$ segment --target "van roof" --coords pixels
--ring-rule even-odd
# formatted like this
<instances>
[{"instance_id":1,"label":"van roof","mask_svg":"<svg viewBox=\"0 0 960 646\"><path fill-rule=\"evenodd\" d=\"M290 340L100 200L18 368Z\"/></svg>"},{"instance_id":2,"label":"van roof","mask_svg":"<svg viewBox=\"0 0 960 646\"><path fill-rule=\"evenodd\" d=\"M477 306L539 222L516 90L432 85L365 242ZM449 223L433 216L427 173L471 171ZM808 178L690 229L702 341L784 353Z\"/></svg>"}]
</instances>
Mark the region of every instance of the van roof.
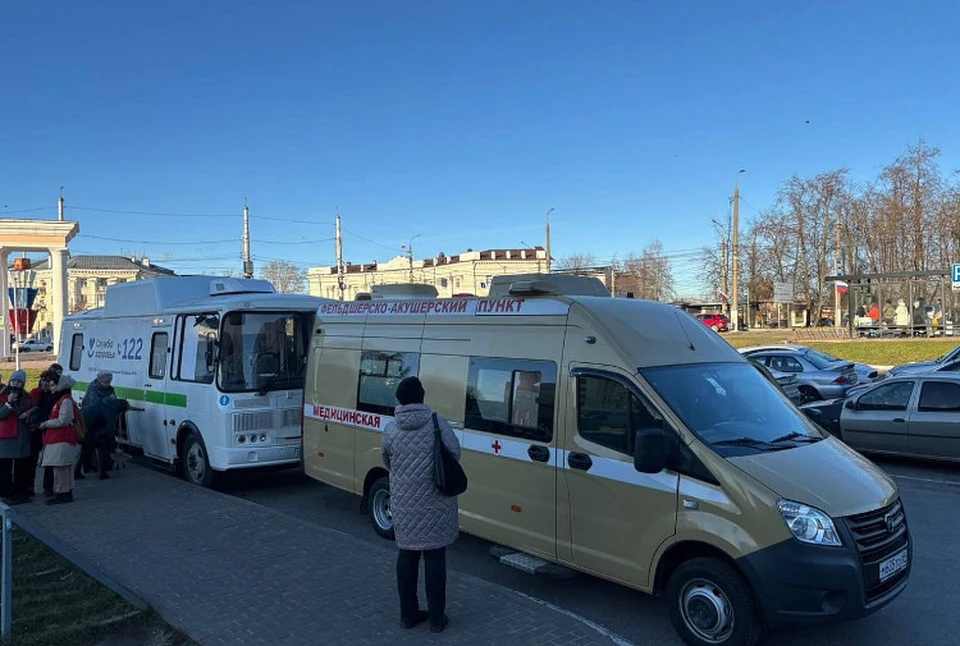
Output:
<instances>
[{"instance_id":1,"label":"van roof","mask_svg":"<svg viewBox=\"0 0 960 646\"><path fill-rule=\"evenodd\" d=\"M356 321L421 322L432 324L476 321L476 317L504 321L514 317L535 318L566 316L575 309L588 318L618 346L618 350L637 368L669 365L714 362L747 363L746 359L718 335L688 314L671 305L652 301L595 296L513 296L505 298L355 301L351 302L327 301L320 305L316 314L321 320L352 319Z\"/></svg>"},{"instance_id":2,"label":"van roof","mask_svg":"<svg viewBox=\"0 0 960 646\"><path fill-rule=\"evenodd\" d=\"M648 300L593 297L571 297L572 301L601 328L606 330L620 347L620 351L631 360L632 365L639 369L660 366L687 364L725 362L746 363L746 359L721 337L690 315L672 305Z\"/></svg>"}]
</instances>

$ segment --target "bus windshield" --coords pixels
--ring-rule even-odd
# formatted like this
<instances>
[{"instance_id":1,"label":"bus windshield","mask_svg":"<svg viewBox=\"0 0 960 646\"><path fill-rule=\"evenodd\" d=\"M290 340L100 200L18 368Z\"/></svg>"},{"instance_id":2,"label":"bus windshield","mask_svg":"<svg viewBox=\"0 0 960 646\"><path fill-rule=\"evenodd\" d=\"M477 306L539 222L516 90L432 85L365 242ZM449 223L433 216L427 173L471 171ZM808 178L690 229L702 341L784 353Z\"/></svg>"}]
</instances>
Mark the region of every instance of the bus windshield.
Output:
<instances>
[{"instance_id":1,"label":"bus windshield","mask_svg":"<svg viewBox=\"0 0 960 646\"><path fill-rule=\"evenodd\" d=\"M218 386L223 392L254 392L304 388L306 359L313 312L252 312L234 311L224 316L220 340Z\"/></svg>"}]
</instances>

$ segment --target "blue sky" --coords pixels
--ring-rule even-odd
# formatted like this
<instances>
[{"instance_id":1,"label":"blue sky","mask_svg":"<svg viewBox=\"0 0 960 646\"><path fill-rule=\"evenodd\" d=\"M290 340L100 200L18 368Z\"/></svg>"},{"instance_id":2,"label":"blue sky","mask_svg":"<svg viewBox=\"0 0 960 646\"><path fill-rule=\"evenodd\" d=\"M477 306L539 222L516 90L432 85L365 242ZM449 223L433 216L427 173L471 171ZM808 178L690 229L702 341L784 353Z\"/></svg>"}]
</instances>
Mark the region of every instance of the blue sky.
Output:
<instances>
[{"instance_id":1,"label":"blue sky","mask_svg":"<svg viewBox=\"0 0 960 646\"><path fill-rule=\"evenodd\" d=\"M657 237L670 254L695 249L712 242L711 218L726 218L735 172L742 167L743 217L768 204L785 178L844 166L866 179L919 137L942 148L944 169L958 168L960 86L954 79L960 44L955 34L960 8L955 2L809 1L803 3L627 0L290 2L6 2L0 12L0 211L11 217L53 216L58 189L63 184L68 216L82 223L73 253L141 252L182 272L238 268L243 197L251 204L254 255L258 264L284 257L305 266L334 263L333 216L339 206L345 224L345 258L354 262L390 259L414 234L417 257L480 248L543 244L543 215L552 206L554 256L591 251L600 261L638 250ZM679 287L693 289L700 269L696 257L676 257ZM114 213L83 209L230 216L204 218Z\"/></svg>"}]
</instances>

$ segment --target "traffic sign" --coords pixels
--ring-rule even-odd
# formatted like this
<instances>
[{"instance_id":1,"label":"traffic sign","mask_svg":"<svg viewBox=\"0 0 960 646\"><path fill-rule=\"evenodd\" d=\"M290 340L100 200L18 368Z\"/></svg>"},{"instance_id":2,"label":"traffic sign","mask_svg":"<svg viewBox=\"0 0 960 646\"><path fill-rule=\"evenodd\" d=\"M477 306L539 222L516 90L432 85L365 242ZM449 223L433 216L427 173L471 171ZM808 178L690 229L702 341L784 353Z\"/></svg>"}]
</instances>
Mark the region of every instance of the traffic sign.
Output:
<instances>
[{"instance_id":1,"label":"traffic sign","mask_svg":"<svg viewBox=\"0 0 960 646\"><path fill-rule=\"evenodd\" d=\"M960 263L954 263L951 270L952 286L952 290L955 292L960 291Z\"/></svg>"},{"instance_id":2,"label":"traffic sign","mask_svg":"<svg viewBox=\"0 0 960 646\"><path fill-rule=\"evenodd\" d=\"M792 303L794 299L794 289L792 283L780 282L775 282L773 285L773 300L777 303Z\"/></svg>"}]
</instances>

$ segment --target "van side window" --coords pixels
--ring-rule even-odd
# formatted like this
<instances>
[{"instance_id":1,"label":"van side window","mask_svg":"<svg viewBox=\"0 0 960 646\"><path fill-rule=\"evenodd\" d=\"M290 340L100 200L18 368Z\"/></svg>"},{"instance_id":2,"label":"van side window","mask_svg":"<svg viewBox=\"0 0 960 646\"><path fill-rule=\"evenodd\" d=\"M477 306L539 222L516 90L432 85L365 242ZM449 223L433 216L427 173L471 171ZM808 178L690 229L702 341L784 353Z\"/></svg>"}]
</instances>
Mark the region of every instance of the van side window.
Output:
<instances>
[{"instance_id":1,"label":"van side window","mask_svg":"<svg viewBox=\"0 0 960 646\"><path fill-rule=\"evenodd\" d=\"M364 351L361 356L357 410L378 414L393 415L397 403L395 393L398 385L404 378L419 375L419 353L375 351Z\"/></svg>"},{"instance_id":2,"label":"van side window","mask_svg":"<svg viewBox=\"0 0 960 646\"><path fill-rule=\"evenodd\" d=\"M510 359L472 358L470 363L465 413L465 426L470 429L548 442L552 439L557 368L553 362Z\"/></svg>"},{"instance_id":3,"label":"van side window","mask_svg":"<svg viewBox=\"0 0 960 646\"><path fill-rule=\"evenodd\" d=\"M633 455L636 430L643 428L662 427L661 421L652 414L649 408L619 381L597 376L579 376L577 384L578 399L577 404L577 422L579 435L589 441L629 455Z\"/></svg>"},{"instance_id":4,"label":"van side window","mask_svg":"<svg viewBox=\"0 0 960 646\"><path fill-rule=\"evenodd\" d=\"M158 332L153 334L152 338L149 368L149 376L152 378L162 379L165 375L167 353L168 335L166 332Z\"/></svg>"},{"instance_id":5,"label":"van side window","mask_svg":"<svg viewBox=\"0 0 960 646\"><path fill-rule=\"evenodd\" d=\"M82 358L84 350L84 339L83 334L73 334L71 342L71 352L69 362L70 371L77 371L81 366Z\"/></svg>"},{"instance_id":6,"label":"van side window","mask_svg":"<svg viewBox=\"0 0 960 646\"><path fill-rule=\"evenodd\" d=\"M216 365L218 326L218 321L211 315L193 314L180 316L177 324L180 341L178 351L179 356L175 378L184 381L203 383L208 384L213 383Z\"/></svg>"}]
</instances>

